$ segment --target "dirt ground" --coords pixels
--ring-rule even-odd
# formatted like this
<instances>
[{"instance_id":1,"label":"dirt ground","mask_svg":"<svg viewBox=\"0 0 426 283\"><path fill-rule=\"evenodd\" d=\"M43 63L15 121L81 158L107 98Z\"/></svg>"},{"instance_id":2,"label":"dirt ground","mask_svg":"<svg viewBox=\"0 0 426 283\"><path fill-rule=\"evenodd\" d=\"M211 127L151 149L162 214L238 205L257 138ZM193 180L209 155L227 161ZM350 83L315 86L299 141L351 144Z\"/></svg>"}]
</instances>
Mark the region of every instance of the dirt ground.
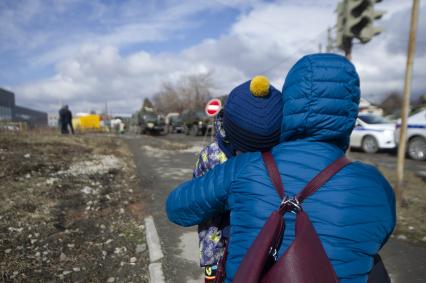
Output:
<instances>
[{"instance_id":1,"label":"dirt ground","mask_svg":"<svg viewBox=\"0 0 426 283\"><path fill-rule=\"evenodd\" d=\"M426 247L426 225L425 221L426 217L426 179L419 177L414 171L405 170L404 179L403 198L406 200L403 206L397 204L397 225L393 234L392 237L413 242ZM363 161L377 166L391 184L393 188L396 188L397 182L396 170L392 166L380 163L374 161L374 155L369 155L365 154L361 161Z\"/></svg>"},{"instance_id":2,"label":"dirt ground","mask_svg":"<svg viewBox=\"0 0 426 283\"><path fill-rule=\"evenodd\" d=\"M144 211L138 187L139 181L136 175L132 157L124 143L119 138L104 136L62 136L50 133L0 135L0 281L7 282L148 282L148 254L143 223Z\"/></svg>"},{"instance_id":3,"label":"dirt ground","mask_svg":"<svg viewBox=\"0 0 426 283\"><path fill-rule=\"evenodd\" d=\"M138 180L132 157L124 141L114 137L103 135L62 136L50 133L0 135L0 281L7 282L148 282L148 253L144 231L143 219L145 215L142 199L150 199L140 194L139 186L148 180ZM426 226L424 222L426 214L426 182L412 172L407 170L404 195L407 200L407 206L398 208L398 225L392 237L426 245ZM145 151L160 154L165 150L188 150L187 143L173 143L165 141L157 149L146 146ZM383 164L376 164L392 184L396 184L395 170ZM375 163L372 155L366 155L361 159L366 162Z\"/></svg>"}]
</instances>

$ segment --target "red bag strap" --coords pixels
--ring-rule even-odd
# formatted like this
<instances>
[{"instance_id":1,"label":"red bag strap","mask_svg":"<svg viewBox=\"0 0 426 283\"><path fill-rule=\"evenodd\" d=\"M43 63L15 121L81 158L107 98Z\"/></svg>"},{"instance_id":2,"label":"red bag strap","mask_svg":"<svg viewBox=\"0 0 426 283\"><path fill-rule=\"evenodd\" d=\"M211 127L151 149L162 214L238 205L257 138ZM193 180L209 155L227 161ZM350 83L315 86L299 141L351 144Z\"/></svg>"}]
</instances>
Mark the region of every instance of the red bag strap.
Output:
<instances>
[{"instance_id":1,"label":"red bag strap","mask_svg":"<svg viewBox=\"0 0 426 283\"><path fill-rule=\"evenodd\" d=\"M351 163L351 162L347 157L343 156L333 162L318 174L306 185L302 191L297 194L296 199L300 204L305 199L314 193L333 176L345 166Z\"/></svg>"},{"instance_id":2,"label":"red bag strap","mask_svg":"<svg viewBox=\"0 0 426 283\"><path fill-rule=\"evenodd\" d=\"M300 204L305 199L314 193L333 176L345 166L351 163L351 162L347 157L343 156L333 162L318 174L306 185L302 191L297 194L296 199ZM270 178L279 196L283 199L285 191L281 176L278 169L272 154L270 151L262 152L262 158L264 162L268 172Z\"/></svg>"},{"instance_id":3,"label":"red bag strap","mask_svg":"<svg viewBox=\"0 0 426 283\"><path fill-rule=\"evenodd\" d=\"M285 194L285 191L281 176L279 172L276 164L271 152L269 151L265 151L267 152L262 152L262 158L263 160L269 176L277 192L281 199L283 199Z\"/></svg>"}]
</instances>

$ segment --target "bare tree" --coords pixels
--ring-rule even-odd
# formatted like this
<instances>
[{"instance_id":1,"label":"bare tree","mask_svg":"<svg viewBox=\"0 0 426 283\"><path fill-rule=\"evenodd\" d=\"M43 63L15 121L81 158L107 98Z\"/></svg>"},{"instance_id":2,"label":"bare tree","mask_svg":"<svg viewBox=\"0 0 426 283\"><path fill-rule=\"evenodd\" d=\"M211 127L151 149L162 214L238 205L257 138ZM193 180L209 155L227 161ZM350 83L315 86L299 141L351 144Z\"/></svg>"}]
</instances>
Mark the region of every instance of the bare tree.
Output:
<instances>
[{"instance_id":1,"label":"bare tree","mask_svg":"<svg viewBox=\"0 0 426 283\"><path fill-rule=\"evenodd\" d=\"M145 98L143 102L143 106L142 106L143 108L147 107L149 108L153 108L153 104L149 98Z\"/></svg>"},{"instance_id":2,"label":"bare tree","mask_svg":"<svg viewBox=\"0 0 426 283\"><path fill-rule=\"evenodd\" d=\"M180 94L183 96L182 99L185 103L185 104L190 106L190 108L199 109L203 109L208 100L212 97L211 93L211 89L213 88L211 73L200 74L190 75L183 78L182 83L181 90Z\"/></svg>"},{"instance_id":3,"label":"bare tree","mask_svg":"<svg viewBox=\"0 0 426 283\"><path fill-rule=\"evenodd\" d=\"M155 107L158 111L163 113L174 112L180 112L188 108L202 110L207 102L212 96L210 91L213 87L211 73L204 74L184 75L177 83L173 84L169 82L164 82L161 87L160 91L154 95L153 99Z\"/></svg>"},{"instance_id":4,"label":"bare tree","mask_svg":"<svg viewBox=\"0 0 426 283\"><path fill-rule=\"evenodd\" d=\"M384 111L386 115L391 114L392 114L399 111L401 109L402 99L401 95L400 94L396 92L391 92L393 93L388 94L382 102L380 106Z\"/></svg>"},{"instance_id":5,"label":"bare tree","mask_svg":"<svg viewBox=\"0 0 426 283\"><path fill-rule=\"evenodd\" d=\"M170 83L166 82L162 84L160 91L155 94L153 98L154 105L157 111L162 113L177 112L181 112L184 108L184 104L179 95L178 91L175 86Z\"/></svg>"}]
</instances>

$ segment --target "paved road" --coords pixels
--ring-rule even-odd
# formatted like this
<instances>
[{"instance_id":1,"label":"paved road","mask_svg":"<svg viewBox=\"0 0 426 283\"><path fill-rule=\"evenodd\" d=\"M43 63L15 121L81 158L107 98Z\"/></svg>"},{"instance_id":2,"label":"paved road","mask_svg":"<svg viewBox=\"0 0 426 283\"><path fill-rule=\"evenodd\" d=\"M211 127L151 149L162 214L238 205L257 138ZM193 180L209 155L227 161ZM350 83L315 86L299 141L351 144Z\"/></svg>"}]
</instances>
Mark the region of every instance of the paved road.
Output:
<instances>
[{"instance_id":1,"label":"paved road","mask_svg":"<svg viewBox=\"0 0 426 283\"><path fill-rule=\"evenodd\" d=\"M139 136L135 137L127 136L126 139L134 155L135 161L137 166L142 188L147 205L146 210L147 214L153 215L157 228L165 257L162 262L163 264L163 269L167 282L180 283L203 282L201 275L201 269L197 266L199 257L198 240L195 228L182 228L169 222L164 211L164 204L167 196L171 190L183 181L191 178L195 159L196 151L200 151L202 144L202 139L193 140L194 147L184 150L170 150L171 146L164 137ZM175 140L179 140L180 135L176 135Z\"/></svg>"},{"instance_id":2,"label":"paved road","mask_svg":"<svg viewBox=\"0 0 426 283\"><path fill-rule=\"evenodd\" d=\"M201 271L197 266L198 260L198 242L195 228L181 228L169 222L166 217L164 210L164 202L170 191L180 183L191 178L196 154L208 140L201 138L187 137L179 134L162 137L140 136L124 136L133 152L141 181L141 187L146 201L146 212L153 215L160 237L165 257L162 262L165 275L167 281L180 283L189 282L202 282ZM383 258L392 278L392 282L402 283L409 282L426 282L426 249L401 240L391 239L381 252ZM371 162L391 165L394 161L395 157L387 153L382 153L375 155L368 155L358 152L351 152L351 158L363 160L367 159ZM417 170L426 164L410 160L407 164L407 170ZM178 144L187 144L190 148L180 149Z\"/></svg>"},{"instance_id":3,"label":"paved road","mask_svg":"<svg viewBox=\"0 0 426 283\"><path fill-rule=\"evenodd\" d=\"M393 283L404 283L408 282L413 283L422 283L426 282L426 250L424 247L412 244L403 240L390 239L386 245L385 245L380 253L382 257L386 267L390 274Z\"/></svg>"}]
</instances>

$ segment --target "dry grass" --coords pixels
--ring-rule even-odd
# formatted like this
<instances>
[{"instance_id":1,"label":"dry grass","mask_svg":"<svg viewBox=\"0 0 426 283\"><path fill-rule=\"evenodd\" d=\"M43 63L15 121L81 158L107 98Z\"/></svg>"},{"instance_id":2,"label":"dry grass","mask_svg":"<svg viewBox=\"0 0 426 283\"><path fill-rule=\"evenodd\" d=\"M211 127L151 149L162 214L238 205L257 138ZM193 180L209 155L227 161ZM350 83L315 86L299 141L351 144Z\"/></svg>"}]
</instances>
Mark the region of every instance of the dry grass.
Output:
<instances>
[{"instance_id":1,"label":"dry grass","mask_svg":"<svg viewBox=\"0 0 426 283\"><path fill-rule=\"evenodd\" d=\"M147 282L147 250L135 252L137 245L145 245L144 230L140 220L144 213L140 195L137 191L138 183L130 153L124 143L114 137L104 136L64 136L49 132L28 133L0 134L0 273L4 282L22 281L43 282L53 281L80 282L106 282L111 276L117 281ZM120 161L119 166L107 163L105 170L93 171L86 173L82 170L75 172L68 171L71 166L89 161L95 162L98 156L109 156Z\"/></svg>"}]
</instances>

